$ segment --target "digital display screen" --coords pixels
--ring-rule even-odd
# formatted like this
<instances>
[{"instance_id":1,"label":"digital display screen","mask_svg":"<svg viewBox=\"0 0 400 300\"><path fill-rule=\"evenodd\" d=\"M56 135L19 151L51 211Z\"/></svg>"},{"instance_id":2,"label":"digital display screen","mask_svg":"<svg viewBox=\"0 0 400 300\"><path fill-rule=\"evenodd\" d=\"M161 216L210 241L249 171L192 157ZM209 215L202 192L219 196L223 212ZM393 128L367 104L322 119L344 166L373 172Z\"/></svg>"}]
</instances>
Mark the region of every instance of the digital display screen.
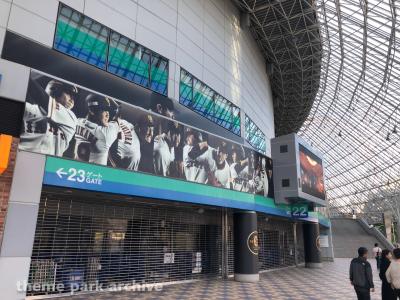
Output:
<instances>
[{"instance_id":1,"label":"digital display screen","mask_svg":"<svg viewBox=\"0 0 400 300\"><path fill-rule=\"evenodd\" d=\"M315 197L325 200L325 192L324 177L323 170L322 159L317 156L299 143L300 168L301 178L301 186L302 192L306 193Z\"/></svg>"}]
</instances>

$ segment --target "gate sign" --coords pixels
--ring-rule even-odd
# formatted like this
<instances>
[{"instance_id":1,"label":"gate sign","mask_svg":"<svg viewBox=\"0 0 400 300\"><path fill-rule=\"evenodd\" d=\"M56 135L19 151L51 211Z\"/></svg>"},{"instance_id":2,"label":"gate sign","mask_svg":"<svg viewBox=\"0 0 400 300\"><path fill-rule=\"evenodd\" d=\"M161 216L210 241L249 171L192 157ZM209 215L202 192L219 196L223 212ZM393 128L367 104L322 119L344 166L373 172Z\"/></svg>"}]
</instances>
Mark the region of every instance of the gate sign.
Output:
<instances>
[{"instance_id":1,"label":"gate sign","mask_svg":"<svg viewBox=\"0 0 400 300\"><path fill-rule=\"evenodd\" d=\"M291 214L293 218L308 218L308 205L306 204L293 204L291 207Z\"/></svg>"}]
</instances>

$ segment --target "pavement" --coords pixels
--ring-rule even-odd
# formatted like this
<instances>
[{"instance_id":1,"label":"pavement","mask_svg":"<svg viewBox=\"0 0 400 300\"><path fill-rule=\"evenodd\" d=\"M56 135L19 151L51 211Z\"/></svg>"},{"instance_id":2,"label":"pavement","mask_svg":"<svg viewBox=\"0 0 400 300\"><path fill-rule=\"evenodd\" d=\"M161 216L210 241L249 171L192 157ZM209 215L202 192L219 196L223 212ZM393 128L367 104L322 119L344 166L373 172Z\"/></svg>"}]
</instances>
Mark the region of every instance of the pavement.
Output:
<instances>
[{"instance_id":1,"label":"pavement","mask_svg":"<svg viewBox=\"0 0 400 300\"><path fill-rule=\"evenodd\" d=\"M338 299L345 300L356 299L355 293L348 279L348 272L350 259L340 258L332 262L325 262L322 269L307 269L303 267L294 267L262 273L258 283L242 283L231 280L216 279L199 281L188 283L153 287L153 291L140 291L106 292L76 295L56 299L75 300L105 300L114 299L118 300L135 299L157 300L162 299L168 300L173 299L263 299L305 300ZM372 295L372 300L381 299L380 292L381 285L374 260L370 260L374 273L374 278L376 290ZM154 291L155 287L159 291Z\"/></svg>"}]
</instances>

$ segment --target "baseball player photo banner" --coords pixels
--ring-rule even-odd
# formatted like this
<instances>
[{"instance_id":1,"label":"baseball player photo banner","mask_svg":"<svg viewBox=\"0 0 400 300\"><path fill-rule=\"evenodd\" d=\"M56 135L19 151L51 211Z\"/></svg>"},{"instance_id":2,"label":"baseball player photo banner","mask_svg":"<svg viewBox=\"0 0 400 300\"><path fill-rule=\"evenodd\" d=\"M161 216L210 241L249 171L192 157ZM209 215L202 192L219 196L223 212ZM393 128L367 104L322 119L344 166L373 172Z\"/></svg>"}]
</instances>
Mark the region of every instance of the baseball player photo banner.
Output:
<instances>
[{"instance_id":1,"label":"baseball player photo banner","mask_svg":"<svg viewBox=\"0 0 400 300\"><path fill-rule=\"evenodd\" d=\"M271 159L255 151L238 144L193 128L176 121L171 110L171 99L166 98L165 102L156 103L147 110L88 90L62 80L50 77L36 71L31 71L19 147L23 150L61 157L128 170L137 171L245 192L273 198L272 167Z\"/></svg>"}]
</instances>

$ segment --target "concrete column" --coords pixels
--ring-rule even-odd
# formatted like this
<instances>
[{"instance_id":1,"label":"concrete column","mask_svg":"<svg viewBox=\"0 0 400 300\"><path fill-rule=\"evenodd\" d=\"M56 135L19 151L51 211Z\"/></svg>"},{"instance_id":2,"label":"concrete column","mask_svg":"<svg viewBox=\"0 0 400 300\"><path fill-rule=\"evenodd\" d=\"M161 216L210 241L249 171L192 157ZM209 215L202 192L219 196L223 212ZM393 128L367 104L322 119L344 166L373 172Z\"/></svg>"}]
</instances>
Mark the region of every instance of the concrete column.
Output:
<instances>
[{"instance_id":1,"label":"concrete column","mask_svg":"<svg viewBox=\"0 0 400 300\"><path fill-rule=\"evenodd\" d=\"M258 243L257 220L257 214L253 211L243 211L234 214L234 277L236 281L247 282L255 282L259 281L259 268L258 253L259 247Z\"/></svg>"},{"instance_id":2,"label":"concrete column","mask_svg":"<svg viewBox=\"0 0 400 300\"><path fill-rule=\"evenodd\" d=\"M3 240L0 251L0 290L2 299L15 300L25 299L26 292L17 288L18 283L27 282L28 278L36 225L38 210L40 199L45 162L45 156L43 155L26 152L18 152L14 172L9 201L9 206L5 223Z\"/></svg>"},{"instance_id":3,"label":"concrete column","mask_svg":"<svg viewBox=\"0 0 400 300\"><path fill-rule=\"evenodd\" d=\"M303 226L304 241L305 261L305 266L308 268L317 268L322 267L321 258L321 252L319 242L319 234L320 236L319 227L319 223L304 223Z\"/></svg>"}]
</instances>

